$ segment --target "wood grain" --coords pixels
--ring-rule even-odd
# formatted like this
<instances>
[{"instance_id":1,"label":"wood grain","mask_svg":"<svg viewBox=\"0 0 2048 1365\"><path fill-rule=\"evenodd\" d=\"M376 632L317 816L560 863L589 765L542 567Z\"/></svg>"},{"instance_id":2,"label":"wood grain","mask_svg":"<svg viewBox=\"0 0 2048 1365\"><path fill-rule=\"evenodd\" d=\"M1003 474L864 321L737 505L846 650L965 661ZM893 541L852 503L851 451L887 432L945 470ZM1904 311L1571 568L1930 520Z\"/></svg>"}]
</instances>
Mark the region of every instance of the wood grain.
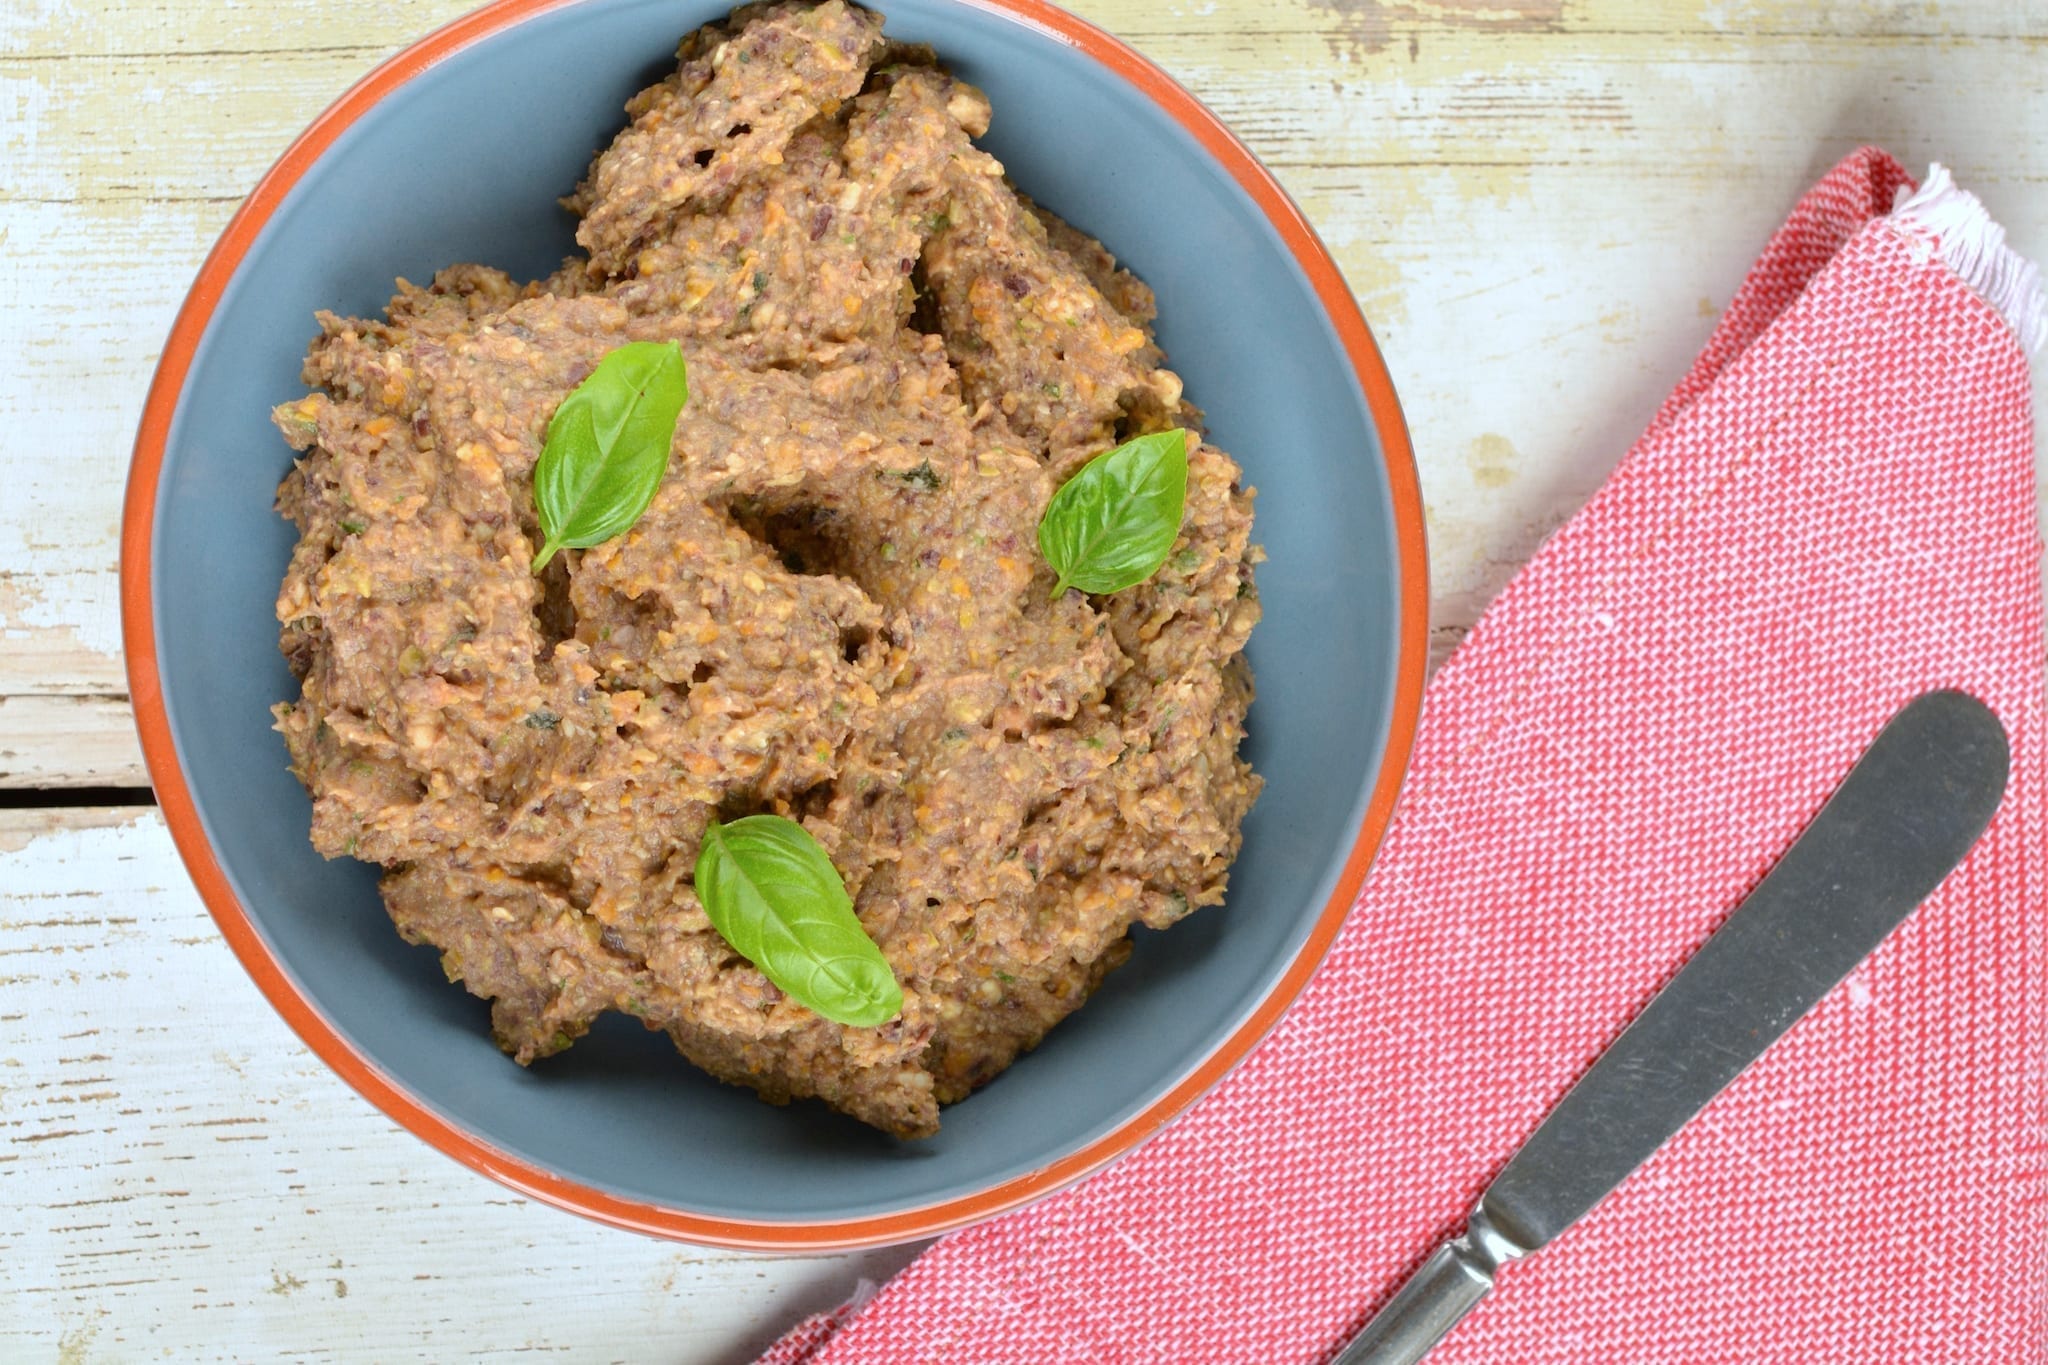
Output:
<instances>
[{"instance_id":1,"label":"wood grain","mask_svg":"<svg viewBox=\"0 0 2048 1365\"><path fill-rule=\"evenodd\" d=\"M1129 39L1218 111L1278 174L1318 226L1365 305L1405 401L1429 507L1438 646L1449 649L1504 580L1597 487L1690 359L1766 236L1806 183L1859 142L1879 142L1916 167L1939 157L1987 201L2023 251L2048 259L2048 7L2005 3L1775 3L1768 0L1083 0L1081 13ZM330 1077L262 1003L210 926L152 813L67 808L0 810L0 1361L271 1358L480 1360L534 1353L581 1361L739 1362L793 1312L831 1302L860 1274L887 1273L903 1252L777 1261L647 1243L528 1203L434 1155ZM116 532L129 443L158 347L194 269L241 196L309 118L390 51L464 10L467 0L0 0L0 748L0 788L142 784L118 651Z\"/></svg>"},{"instance_id":2,"label":"wood grain","mask_svg":"<svg viewBox=\"0 0 2048 1365\"><path fill-rule=\"evenodd\" d=\"M147 786L126 696L19 692L0 696L0 787L39 789Z\"/></svg>"},{"instance_id":3,"label":"wood grain","mask_svg":"<svg viewBox=\"0 0 2048 1365\"><path fill-rule=\"evenodd\" d=\"M606 1229L520 1198L443 1158L376 1112L298 1044L232 959L192 890L154 811L0 811L0 1285L0 1360L283 1359L486 1361L537 1354L581 1361L743 1361L780 1320L838 1302L858 1277L890 1274L909 1252L775 1258L680 1247Z\"/></svg>"}]
</instances>

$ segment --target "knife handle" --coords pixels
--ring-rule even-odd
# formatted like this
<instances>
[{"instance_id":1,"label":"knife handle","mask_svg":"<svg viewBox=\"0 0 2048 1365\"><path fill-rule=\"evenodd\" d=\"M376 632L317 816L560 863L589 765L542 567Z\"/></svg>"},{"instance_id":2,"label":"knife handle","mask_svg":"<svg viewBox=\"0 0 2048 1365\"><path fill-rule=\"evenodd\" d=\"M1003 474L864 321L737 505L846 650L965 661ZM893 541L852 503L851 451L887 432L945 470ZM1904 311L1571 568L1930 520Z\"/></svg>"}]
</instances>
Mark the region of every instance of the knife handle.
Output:
<instances>
[{"instance_id":1,"label":"knife handle","mask_svg":"<svg viewBox=\"0 0 2048 1365\"><path fill-rule=\"evenodd\" d=\"M1436 1251L1333 1359L1329 1365L1416 1365L1492 1288L1499 1265L1524 1254L1526 1250L1495 1227L1482 1206L1471 1214L1464 1234Z\"/></svg>"}]
</instances>

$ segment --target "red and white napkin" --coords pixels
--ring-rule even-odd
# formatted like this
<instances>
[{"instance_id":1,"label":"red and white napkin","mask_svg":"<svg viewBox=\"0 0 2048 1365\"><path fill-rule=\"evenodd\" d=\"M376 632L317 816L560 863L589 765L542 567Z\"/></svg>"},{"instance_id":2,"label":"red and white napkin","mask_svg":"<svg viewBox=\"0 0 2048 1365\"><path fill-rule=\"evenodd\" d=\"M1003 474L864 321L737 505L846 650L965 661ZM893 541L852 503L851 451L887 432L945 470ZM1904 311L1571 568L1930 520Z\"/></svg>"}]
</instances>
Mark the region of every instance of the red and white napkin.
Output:
<instances>
[{"instance_id":1,"label":"red and white napkin","mask_svg":"<svg viewBox=\"0 0 2048 1365\"><path fill-rule=\"evenodd\" d=\"M1026 1210L943 1239L864 1305L803 1324L764 1358L776 1365L1285 1365L1325 1360L1444 1237L1547 1110L1790 844L1891 713L1923 689L1964 688L1996 709L2013 742L2012 784L1984 843L1875 955L1619 1190L1544 1252L1504 1270L1497 1289L1431 1356L1432 1365L1550 1362L2017 1362L2048 1352L2048 946L2042 617L2027 353L2048 329L2037 276L1939 167L1916 192L1896 161L1865 149L1811 189L1764 251L1697 363L1604 489L1507 588L1431 686L1404 799L1362 896L1326 963L1271 1037L1188 1116L1111 1170Z\"/></svg>"}]
</instances>

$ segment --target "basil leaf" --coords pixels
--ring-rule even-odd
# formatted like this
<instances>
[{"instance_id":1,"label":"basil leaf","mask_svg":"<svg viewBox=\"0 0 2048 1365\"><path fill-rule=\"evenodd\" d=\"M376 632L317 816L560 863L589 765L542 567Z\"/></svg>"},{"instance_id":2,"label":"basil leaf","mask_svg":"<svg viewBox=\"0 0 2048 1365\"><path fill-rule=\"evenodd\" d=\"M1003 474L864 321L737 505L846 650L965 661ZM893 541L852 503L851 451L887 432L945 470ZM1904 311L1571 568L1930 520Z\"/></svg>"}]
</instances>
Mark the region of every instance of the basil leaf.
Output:
<instances>
[{"instance_id":1,"label":"basil leaf","mask_svg":"<svg viewBox=\"0 0 2048 1365\"><path fill-rule=\"evenodd\" d=\"M612 349L558 407L549 424L544 448L534 468L534 494L545 539L531 566L536 573L562 548L589 548L629 530L649 506L665 472L679 415L688 398L686 366L677 343L634 342Z\"/></svg>"},{"instance_id":2,"label":"basil leaf","mask_svg":"<svg viewBox=\"0 0 2048 1365\"><path fill-rule=\"evenodd\" d=\"M714 820L706 829L694 872L697 893L717 933L789 996L825 1018L864 1028L884 1023L900 1014L904 1000L889 963L861 926L842 881L825 850L799 823L776 815L754 815L724 825Z\"/></svg>"},{"instance_id":3,"label":"basil leaf","mask_svg":"<svg viewBox=\"0 0 2048 1365\"><path fill-rule=\"evenodd\" d=\"M1055 599L1071 586L1092 593L1111 593L1144 581L1163 564L1178 536L1185 507L1187 471L1187 432L1179 428L1138 437L1090 460L1051 497L1038 528L1039 549L1058 575Z\"/></svg>"}]
</instances>

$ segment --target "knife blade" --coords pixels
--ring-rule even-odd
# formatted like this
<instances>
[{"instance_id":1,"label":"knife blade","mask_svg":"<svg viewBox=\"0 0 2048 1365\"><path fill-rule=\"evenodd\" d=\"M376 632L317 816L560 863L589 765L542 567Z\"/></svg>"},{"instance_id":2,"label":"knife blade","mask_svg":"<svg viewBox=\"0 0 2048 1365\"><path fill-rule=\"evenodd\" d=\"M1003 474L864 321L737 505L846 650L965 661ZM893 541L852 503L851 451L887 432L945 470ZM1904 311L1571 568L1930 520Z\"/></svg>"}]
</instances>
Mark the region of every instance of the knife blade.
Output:
<instances>
[{"instance_id":1,"label":"knife blade","mask_svg":"<svg viewBox=\"0 0 2048 1365\"><path fill-rule=\"evenodd\" d=\"M1491 1290L1499 1267L1543 1248L1614 1189L1843 979L1959 864L1984 831L2003 796L2010 759L2004 730L1988 706L1959 691L1919 695L1890 720L1790 849L1557 1104L1481 1195L1461 1236L1437 1250L1332 1361L1330 1365L1413 1365Z\"/></svg>"}]
</instances>

